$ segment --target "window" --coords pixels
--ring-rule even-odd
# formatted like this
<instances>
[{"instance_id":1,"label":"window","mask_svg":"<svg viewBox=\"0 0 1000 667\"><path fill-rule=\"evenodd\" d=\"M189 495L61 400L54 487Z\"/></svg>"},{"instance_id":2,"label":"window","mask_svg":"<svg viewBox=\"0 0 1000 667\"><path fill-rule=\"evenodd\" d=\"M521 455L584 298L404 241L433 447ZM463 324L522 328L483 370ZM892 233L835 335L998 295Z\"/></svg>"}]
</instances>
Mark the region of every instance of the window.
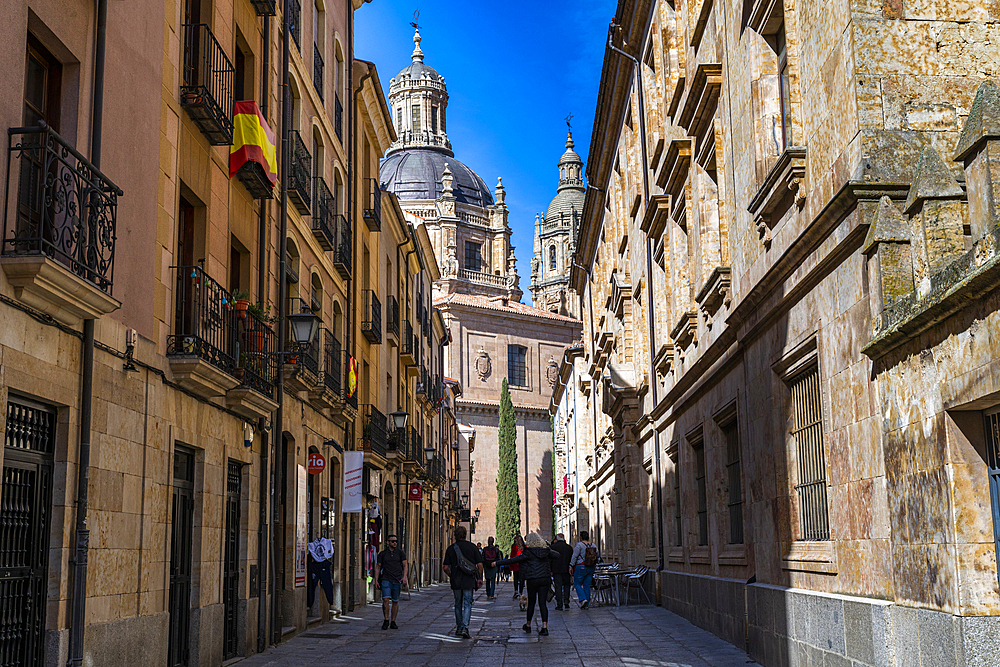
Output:
<instances>
[{"instance_id":1,"label":"window","mask_svg":"<svg viewBox=\"0 0 1000 667\"><path fill-rule=\"evenodd\" d=\"M679 455L675 455L672 459L674 467L675 514L675 545L680 548L683 544L682 512L681 497L681 479L679 463Z\"/></svg>"},{"instance_id":2,"label":"window","mask_svg":"<svg viewBox=\"0 0 1000 667\"><path fill-rule=\"evenodd\" d=\"M61 65L33 36L29 34L26 57L23 120L24 126L35 126L40 121L44 121L58 131L61 76Z\"/></svg>"},{"instance_id":3,"label":"window","mask_svg":"<svg viewBox=\"0 0 1000 667\"><path fill-rule=\"evenodd\" d=\"M411 118L412 128L413 132L421 132L421 120L420 105L413 105L411 109Z\"/></svg>"},{"instance_id":4,"label":"window","mask_svg":"<svg viewBox=\"0 0 1000 667\"><path fill-rule=\"evenodd\" d=\"M549 267L551 271L555 271L557 269L556 250L556 246L552 245L549 250Z\"/></svg>"},{"instance_id":5,"label":"window","mask_svg":"<svg viewBox=\"0 0 1000 667\"><path fill-rule=\"evenodd\" d=\"M397 133L401 133L403 129L402 121L403 111L402 107L399 107L396 109Z\"/></svg>"},{"instance_id":6,"label":"window","mask_svg":"<svg viewBox=\"0 0 1000 667\"><path fill-rule=\"evenodd\" d=\"M779 154L791 144L791 121L789 79L789 72L785 28L783 21L776 33L768 38L778 59L778 84L780 115L780 129L776 124L774 129L775 135L775 142L779 149Z\"/></svg>"},{"instance_id":7,"label":"window","mask_svg":"<svg viewBox=\"0 0 1000 667\"><path fill-rule=\"evenodd\" d=\"M438 133L438 106L431 106L431 133Z\"/></svg>"},{"instance_id":8,"label":"window","mask_svg":"<svg viewBox=\"0 0 1000 667\"><path fill-rule=\"evenodd\" d=\"M695 461L695 477L698 499L698 520L699 540L698 545L703 546L708 545L708 518L707 503L706 470L705 452L703 438L693 443L692 441L691 446Z\"/></svg>"},{"instance_id":9,"label":"window","mask_svg":"<svg viewBox=\"0 0 1000 667\"><path fill-rule=\"evenodd\" d=\"M794 420L792 435L795 442L798 461L798 482L796 486L799 501L800 539L812 541L828 540L830 536L828 514L825 457L823 442L822 415L818 368L814 365L791 379L788 383L791 393Z\"/></svg>"},{"instance_id":10,"label":"window","mask_svg":"<svg viewBox=\"0 0 1000 667\"><path fill-rule=\"evenodd\" d=\"M728 484L728 501L730 528L730 544L742 544L744 540L743 535L743 528L741 474L741 461L738 434L737 420L733 420L722 427L724 438L726 443Z\"/></svg>"},{"instance_id":11,"label":"window","mask_svg":"<svg viewBox=\"0 0 1000 667\"><path fill-rule=\"evenodd\" d=\"M482 245L471 241L465 241L465 260L464 267L466 270L478 272L482 271L482 257L481 253Z\"/></svg>"},{"instance_id":12,"label":"window","mask_svg":"<svg viewBox=\"0 0 1000 667\"><path fill-rule=\"evenodd\" d=\"M527 348L519 345L508 345L508 385L523 387L527 386L526 377L526 360Z\"/></svg>"},{"instance_id":13,"label":"window","mask_svg":"<svg viewBox=\"0 0 1000 667\"><path fill-rule=\"evenodd\" d=\"M985 415L985 423L987 454L987 466L992 499L993 518L995 542L995 549L998 565L1000 565L1000 412L994 411Z\"/></svg>"}]
</instances>

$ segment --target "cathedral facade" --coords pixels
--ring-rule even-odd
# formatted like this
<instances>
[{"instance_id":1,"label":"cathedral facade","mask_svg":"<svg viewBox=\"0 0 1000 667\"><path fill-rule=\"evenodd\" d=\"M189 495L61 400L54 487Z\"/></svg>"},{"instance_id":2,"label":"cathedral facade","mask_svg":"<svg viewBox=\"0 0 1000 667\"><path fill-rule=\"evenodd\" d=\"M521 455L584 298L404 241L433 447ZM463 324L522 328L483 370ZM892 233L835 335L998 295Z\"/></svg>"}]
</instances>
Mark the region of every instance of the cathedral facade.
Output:
<instances>
[{"instance_id":1,"label":"cathedral facade","mask_svg":"<svg viewBox=\"0 0 1000 667\"><path fill-rule=\"evenodd\" d=\"M507 379L516 413L522 532L538 530L547 536L552 531L553 440L547 405L564 349L581 335L581 323L564 308L546 309L524 305L513 252L504 188L499 178L493 192L479 175L456 158L447 134L448 93L444 77L424 62L419 32L415 32L411 62L391 80L388 99L397 136L380 165L381 187L396 194L411 224L426 227L441 272L429 300L443 315L450 339L445 349L445 375L460 384L462 393L455 403L457 420L476 433L467 468L459 472L456 499L468 494L467 517L479 514L474 541L484 541L495 532L499 402L502 380ZM581 166L577 155L576 178L580 178ZM564 248L557 251L560 258L568 257Z\"/></svg>"}]
</instances>

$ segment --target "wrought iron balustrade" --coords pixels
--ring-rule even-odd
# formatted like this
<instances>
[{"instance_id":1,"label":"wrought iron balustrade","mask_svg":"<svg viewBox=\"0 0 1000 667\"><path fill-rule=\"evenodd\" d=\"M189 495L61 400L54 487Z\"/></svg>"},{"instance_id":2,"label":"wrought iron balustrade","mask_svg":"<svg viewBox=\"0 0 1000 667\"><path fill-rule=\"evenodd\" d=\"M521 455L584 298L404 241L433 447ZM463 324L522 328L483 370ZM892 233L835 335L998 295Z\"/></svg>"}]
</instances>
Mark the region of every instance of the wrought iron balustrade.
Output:
<instances>
[{"instance_id":1,"label":"wrought iron balustrade","mask_svg":"<svg viewBox=\"0 0 1000 667\"><path fill-rule=\"evenodd\" d=\"M278 375L277 336L273 329L266 323L261 320L251 311L242 322L240 337L241 342L237 375L241 380L241 384L269 398L273 397L275 383Z\"/></svg>"},{"instance_id":2,"label":"wrought iron balustrade","mask_svg":"<svg viewBox=\"0 0 1000 667\"><path fill-rule=\"evenodd\" d=\"M382 191L378 179L370 178L368 184L367 200L363 210L363 217L367 226L370 231L380 231L381 225L381 203Z\"/></svg>"},{"instance_id":3,"label":"wrought iron balustrade","mask_svg":"<svg viewBox=\"0 0 1000 667\"><path fill-rule=\"evenodd\" d=\"M364 449L386 457L387 438L388 434L386 416L373 405L365 403L362 407L362 437Z\"/></svg>"},{"instance_id":4,"label":"wrought iron balustrade","mask_svg":"<svg viewBox=\"0 0 1000 667\"><path fill-rule=\"evenodd\" d=\"M294 41L296 47L300 47L301 25L301 5L300 0L288 0L287 6L288 12L289 31Z\"/></svg>"},{"instance_id":5,"label":"wrought iron balustrade","mask_svg":"<svg viewBox=\"0 0 1000 667\"><path fill-rule=\"evenodd\" d=\"M291 344L291 351L298 351L297 358L298 363L318 376L319 372L320 354L321 343L320 336L316 335L310 343L300 346L294 343Z\"/></svg>"},{"instance_id":6,"label":"wrought iron balustrade","mask_svg":"<svg viewBox=\"0 0 1000 667\"><path fill-rule=\"evenodd\" d=\"M181 104L212 145L231 145L233 137L233 122L235 69L207 24L184 24L184 46L180 97Z\"/></svg>"},{"instance_id":7,"label":"wrought iron balustrade","mask_svg":"<svg viewBox=\"0 0 1000 667\"><path fill-rule=\"evenodd\" d=\"M428 372L424 366L420 366L416 384L415 393L426 397L428 396L429 388L429 383Z\"/></svg>"},{"instance_id":8,"label":"wrought iron balustrade","mask_svg":"<svg viewBox=\"0 0 1000 667\"><path fill-rule=\"evenodd\" d=\"M320 52L318 45L314 44L313 65L313 80L314 86L321 101L324 100L324 61Z\"/></svg>"},{"instance_id":9,"label":"wrought iron balustrade","mask_svg":"<svg viewBox=\"0 0 1000 667\"><path fill-rule=\"evenodd\" d=\"M176 284L174 333L167 337L167 357L198 357L226 373L234 374L237 363L238 350L235 305L232 295L199 266L173 267L176 272Z\"/></svg>"},{"instance_id":10,"label":"wrought iron balustrade","mask_svg":"<svg viewBox=\"0 0 1000 667\"><path fill-rule=\"evenodd\" d=\"M71 272L107 293L111 293L115 257L117 201L124 192L46 124L41 123L35 128L9 128L4 236L1 251L4 256L46 256L67 267ZM9 202L13 174L17 205L12 220L9 216L12 210Z\"/></svg>"},{"instance_id":11,"label":"wrought iron balustrade","mask_svg":"<svg viewBox=\"0 0 1000 667\"><path fill-rule=\"evenodd\" d=\"M336 338L330 330L324 329L325 346L324 347L324 363L323 382L335 395L340 396L342 385L342 354L340 341Z\"/></svg>"},{"instance_id":12,"label":"wrought iron balustrade","mask_svg":"<svg viewBox=\"0 0 1000 667\"><path fill-rule=\"evenodd\" d=\"M333 262L336 269L344 279L348 279L352 276L353 254L353 238L352 229L349 222L343 214L333 214L333 226L335 234L335 245L333 249Z\"/></svg>"},{"instance_id":13,"label":"wrought iron balustrade","mask_svg":"<svg viewBox=\"0 0 1000 667\"><path fill-rule=\"evenodd\" d=\"M327 251L334 250L335 244L334 216L336 212L336 203L333 196L324 179L320 177L314 177L314 212L311 219L313 234L323 249Z\"/></svg>"},{"instance_id":14,"label":"wrought iron balustrade","mask_svg":"<svg viewBox=\"0 0 1000 667\"><path fill-rule=\"evenodd\" d=\"M250 0L250 1L254 8L257 16L276 16L276 0Z\"/></svg>"},{"instance_id":15,"label":"wrought iron balustrade","mask_svg":"<svg viewBox=\"0 0 1000 667\"><path fill-rule=\"evenodd\" d=\"M382 342L383 333L382 324L382 315L381 304L374 290L363 290L363 309L361 324L361 329L362 333L369 342L377 344Z\"/></svg>"},{"instance_id":16,"label":"wrought iron balustrade","mask_svg":"<svg viewBox=\"0 0 1000 667\"><path fill-rule=\"evenodd\" d=\"M408 434L408 450L406 454L406 460L412 461L418 463L422 463L423 452L422 451L422 440L414 426L407 426Z\"/></svg>"},{"instance_id":17,"label":"wrought iron balustrade","mask_svg":"<svg viewBox=\"0 0 1000 667\"><path fill-rule=\"evenodd\" d=\"M400 317L398 301L394 295L389 295L386 312L386 332L395 334L398 338L400 326L399 316Z\"/></svg>"},{"instance_id":18,"label":"wrought iron balustrade","mask_svg":"<svg viewBox=\"0 0 1000 667\"><path fill-rule=\"evenodd\" d=\"M412 356L414 347L413 342L414 338L413 333L413 329L411 323L407 321L404 328L402 339L400 346L400 355Z\"/></svg>"},{"instance_id":19,"label":"wrought iron balustrade","mask_svg":"<svg viewBox=\"0 0 1000 667\"><path fill-rule=\"evenodd\" d=\"M309 215L312 196L312 157L298 131L291 131L292 159L288 174L288 195L301 215Z\"/></svg>"},{"instance_id":20,"label":"wrought iron balustrade","mask_svg":"<svg viewBox=\"0 0 1000 667\"><path fill-rule=\"evenodd\" d=\"M335 94L334 115L334 127L336 135L339 141L343 142L343 106L338 95Z\"/></svg>"}]
</instances>

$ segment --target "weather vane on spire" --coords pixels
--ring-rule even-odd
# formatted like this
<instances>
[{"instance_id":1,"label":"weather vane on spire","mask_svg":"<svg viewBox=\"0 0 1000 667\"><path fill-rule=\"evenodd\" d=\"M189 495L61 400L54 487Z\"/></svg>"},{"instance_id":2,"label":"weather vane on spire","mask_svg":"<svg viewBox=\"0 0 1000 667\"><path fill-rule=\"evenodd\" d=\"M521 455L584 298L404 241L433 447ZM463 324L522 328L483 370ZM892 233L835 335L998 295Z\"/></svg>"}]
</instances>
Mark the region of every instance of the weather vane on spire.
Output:
<instances>
[{"instance_id":1,"label":"weather vane on spire","mask_svg":"<svg viewBox=\"0 0 1000 667\"><path fill-rule=\"evenodd\" d=\"M569 113L564 119L567 125L568 130L571 134L571 121L573 117L573 113Z\"/></svg>"},{"instance_id":2,"label":"weather vane on spire","mask_svg":"<svg viewBox=\"0 0 1000 667\"><path fill-rule=\"evenodd\" d=\"M413 15L414 19L410 24L415 30L419 30L418 19L419 21L419 9L415 10Z\"/></svg>"}]
</instances>

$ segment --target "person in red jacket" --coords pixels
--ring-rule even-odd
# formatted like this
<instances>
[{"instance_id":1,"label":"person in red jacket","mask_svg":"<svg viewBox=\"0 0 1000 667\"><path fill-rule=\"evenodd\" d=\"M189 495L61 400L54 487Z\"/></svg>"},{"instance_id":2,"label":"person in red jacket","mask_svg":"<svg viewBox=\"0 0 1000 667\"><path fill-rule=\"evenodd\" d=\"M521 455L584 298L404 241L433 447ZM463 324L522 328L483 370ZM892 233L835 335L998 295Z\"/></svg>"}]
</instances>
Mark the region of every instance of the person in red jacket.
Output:
<instances>
[{"instance_id":1,"label":"person in red jacket","mask_svg":"<svg viewBox=\"0 0 1000 667\"><path fill-rule=\"evenodd\" d=\"M510 569L513 575L514 590L513 599L517 599L524 591L524 587L525 583L519 572L519 563L514 563L510 565ZM511 559L515 558L523 552L525 543L523 537L519 534L515 535L510 555Z\"/></svg>"}]
</instances>

